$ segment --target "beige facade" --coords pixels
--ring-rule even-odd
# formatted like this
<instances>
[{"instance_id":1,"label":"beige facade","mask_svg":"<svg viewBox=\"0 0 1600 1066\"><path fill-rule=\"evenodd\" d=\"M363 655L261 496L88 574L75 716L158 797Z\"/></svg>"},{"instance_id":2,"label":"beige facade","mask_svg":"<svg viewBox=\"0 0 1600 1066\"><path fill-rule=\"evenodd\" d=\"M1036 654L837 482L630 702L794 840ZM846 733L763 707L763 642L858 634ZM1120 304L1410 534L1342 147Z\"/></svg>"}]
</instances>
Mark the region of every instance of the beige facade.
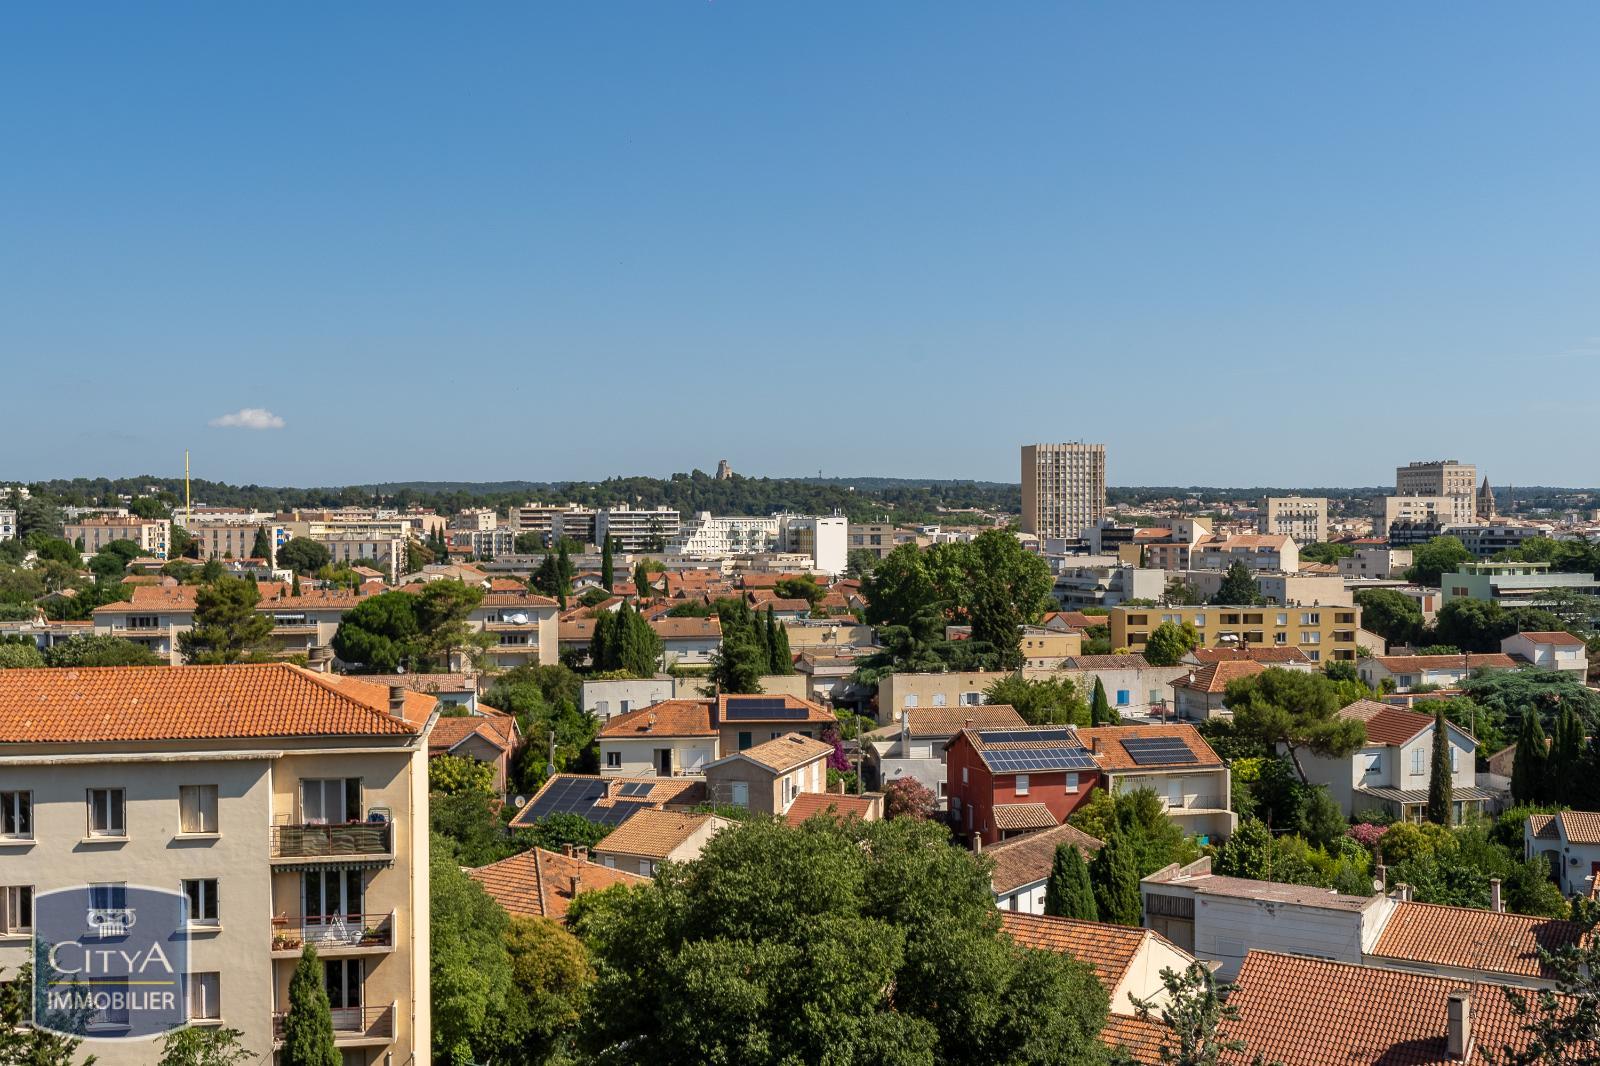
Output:
<instances>
[{"instance_id":1,"label":"beige facade","mask_svg":"<svg viewBox=\"0 0 1600 1066\"><path fill-rule=\"evenodd\" d=\"M826 760L829 747L815 741L797 740L798 757L772 762L769 750L785 743L787 738L781 737L745 751L740 751L711 763L706 769L707 797L712 804L744 807L755 814L782 816L802 792L820 793L826 791Z\"/></svg>"},{"instance_id":2,"label":"beige facade","mask_svg":"<svg viewBox=\"0 0 1600 1066\"><path fill-rule=\"evenodd\" d=\"M1082 634L1075 632L1064 632L1033 626L1024 626L1020 638L1021 650L1027 667L1037 669L1047 669L1060 667L1065 659L1080 655L1082 651Z\"/></svg>"},{"instance_id":3,"label":"beige facade","mask_svg":"<svg viewBox=\"0 0 1600 1066\"><path fill-rule=\"evenodd\" d=\"M1033 444L1021 447L1021 532L1039 536L1074 539L1082 537L1105 517L1106 479L1106 450L1104 444L1073 443Z\"/></svg>"},{"instance_id":4,"label":"beige facade","mask_svg":"<svg viewBox=\"0 0 1600 1066\"><path fill-rule=\"evenodd\" d=\"M1289 536L1299 546L1328 540L1328 503L1327 498L1291 497L1267 497L1262 502L1258 517L1257 531L1262 534Z\"/></svg>"},{"instance_id":5,"label":"beige facade","mask_svg":"<svg viewBox=\"0 0 1600 1066\"><path fill-rule=\"evenodd\" d=\"M486 659L496 667L507 669L522 665L553 665L559 662L559 605L554 599L524 592L489 592L468 615L467 623L470 628L490 635L496 642L488 647Z\"/></svg>"},{"instance_id":6,"label":"beige facade","mask_svg":"<svg viewBox=\"0 0 1600 1066\"><path fill-rule=\"evenodd\" d=\"M188 527L187 531L195 539L199 558L203 560L232 558L239 559L251 557L257 533L262 528L267 529L274 551L290 538L282 525L272 522L239 521L203 522L197 517Z\"/></svg>"},{"instance_id":7,"label":"beige facade","mask_svg":"<svg viewBox=\"0 0 1600 1066\"><path fill-rule=\"evenodd\" d=\"M1477 516L1477 468L1472 464L1464 464L1452 459L1414 462L1396 469L1396 496L1444 497L1450 499L1450 509L1446 516L1452 522L1472 522Z\"/></svg>"},{"instance_id":8,"label":"beige facade","mask_svg":"<svg viewBox=\"0 0 1600 1066\"><path fill-rule=\"evenodd\" d=\"M1253 607L1204 605L1189 607L1143 608L1113 607L1108 615L1112 647L1142 652L1152 631L1165 622L1193 625L1202 647L1239 647L1268 646L1297 647L1312 661L1355 660L1361 608L1340 606Z\"/></svg>"},{"instance_id":9,"label":"beige facade","mask_svg":"<svg viewBox=\"0 0 1600 1066\"><path fill-rule=\"evenodd\" d=\"M881 726L897 722L906 708L975 706L988 702L984 692L990 685L1013 675L1003 671L979 672L914 673L895 673L881 679L878 691L877 721Z\"/></svg>"},{"instance_id":10,"label":"beige facade","mask_svg":"<svg viewBox=\"0 0 1600 1066\"><path fill-rule=\"evenodd\" d=\"M305 941L316 943L335 997L335 1041L350 1064L425 1062L430 1058L427 731L432 722L429 697L406 697L401 729L385 726L387 696L379 686L360 685L361 697L327 692L328 685L291 666L204 667L209 676L184 683L173 668L127 668L31 684L31 671L8 671L0 681L0 794L26 796L32 816L28 831L0 837L0 885L30 887L34 894L86 885L123 885L186 892L199 904L188 929L190 957L185 987L206 988L204 1001L190 998L191 1015L241 1031L243 1046L270 1064L293 969ZM95 707L121 695L138 694L140 707L123 713L151 715L159 728L187 710L190 721L206 719L222 702L260 699L263 719L280 718L283 736L158 737L162 729L123 728L112 718L72 726L84 739L46 736L14 714L18 701L35 706L47 697ZM91 1049L102 1066L147 1066L159 1056L157 1040L97 1040ZM29 937L0 932L0 971L12 972L28 957ZM138 739L95 737L102 724ZM301 709L340 704L326 716ZM256 681L239 681L234 671L253 671ZM113 826L95 812L115 809Z\"/></svg>"},{"instance_id":11,"label":"beige facade","mask_svg":"<svg viewBox=\"0 0 1600 1066\"><path fill-rule=\"evenodd\" d=\"M63 537L71 543L82 542L82 552L92 555L111 542L121 540L130 541L138 546L142 555L164 558L168 555L171 523L168 519L146 519L135 516L123 517L106 516L85 519L63 525Z\"/></svg>"},{"instance_id":12,"label":"beige facade","mask_svg":"<svg viewBox=\"0 0 1600 1066\"><path fill-rule=\"evenodd\" d=\"M1437 520L1443 523L1452 522L1457 502L1450 497L1439 495L1398 495L1384 497L1382 501L1382 526L1375 532L1384 536L1392 526L1399 522L1422 522Z\"/></svg>"}]
</instances>

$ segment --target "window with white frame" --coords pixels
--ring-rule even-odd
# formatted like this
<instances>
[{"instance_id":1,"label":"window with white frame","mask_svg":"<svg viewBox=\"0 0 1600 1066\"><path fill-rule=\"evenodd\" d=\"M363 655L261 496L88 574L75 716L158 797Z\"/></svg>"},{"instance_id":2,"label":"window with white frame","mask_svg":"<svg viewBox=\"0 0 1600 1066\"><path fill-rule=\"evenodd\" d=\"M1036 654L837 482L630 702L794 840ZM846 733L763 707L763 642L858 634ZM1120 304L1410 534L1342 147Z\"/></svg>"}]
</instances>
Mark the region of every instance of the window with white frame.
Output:
<instances>
[{"instance_id":1,"label":"window with white frame","mask_svg":"<svg viewBox=\"0 0 1600 1066\"><path fill-rule=\"evenodd\" d=\"M30 791L0 791L0 838L17 839L33 839L32 796Z\"/></svg>"},{"instance_id":2,"label":"window with white frame","mask_svg":"<svg viewBox=\"0 0 1600 1066\"><path fill-rule=\"evenodd\" d=\"M184 985L188 1019L191 1021L220 1019L220 974L216 972L192 972L184 975Z\"/></svg>"},{"instance_id":3,"label":"window with white frame","mask_svg":"<svg viewBox=\"0 0 1600 1066\"><path fill-rule=\"evenodd\" d=\"M1458 772L1458 763L1459 749L1453 744L1449 746L1449 758L1450 770L1452 774Z\"/></svg>"},{"instance_id":4,"label":"window with white frame","mask_svg":"<svg viewBox=\"0 0 1600 1066\"><path fill-rule=\"evenodd\" d=\"M943 692L933 694L933 707L946 707L946 697Z\"/></svg>"},{"instance_id":5,"label":"window with white frame","mask_svg":"<svg viewBox=\"0 0 1600 1066\"><path fill-rule=\"evenodd\" d=\"M919 698L917 694L909 694L905 696L904 706L908 708L914 708L918 706Z\"/></svg>"},{"instance_id":6,"label":"window with white frame","mask_svg":"<svg viewBox=\"0 0 1600 1066\"><path fill-rule=\"evenodd\" d=\"M961 694L960 701L961 705L968 706L976 706L982 703L983 694L978 691L968 691Z\"/></svg>"},{"instance_id":7,"label":"window with white frame","mask_svg":"<svg viewBox=\"0 0 1600 1066\"><path fill-rule=\"evenodd\" d=\"M218 883L216 879L185 879L182 886L188 901L188 920L191 925L200 926L214 926L219 924Z\"/></svg>"},{"instance_id":8,"label":"window with white frame","mask_svg":"<svg viewBox=\"0 0 1600 1066\"><path fill-rule=\"evenodd\" d=\"M1029 778L1027 774L1017 774L1015 777L1015 786L1014 790L1016 795L1021 796L1029 794Z\"/></svg>"},{"instance_id":9,"label":"window with white frame","mask_svg":"<svg viewBox=\"0 0 1600 1066\"><path fill-rule=\"evenodd\" d=\"M1364 774L1377 774L1381 773L1382 761L1382 757L1381 753L1367 753L1365 757L1365 763Z\"/></svg>"},{"instance_id":10,"label":"window with white frame","mask_svg":"<svg viewBox=\"0 0 1600 1066\"><path fill-rule=\"evenodd\" d=\"M1075 773L1069 773L1065 775L1065 791L1068 793L1077 793L1079 790L1079 775Z\"/></svg>"},{"instance_id":11,"label":"window with white frame","mask_svg":"<svg viewBox=\"0 0 1600 1066\"><path fill-rule=\"evenodd\" d=\"M1424 751L1419 747L1412 751L1412 761L1411 771L1413 775L1421 775L1424 771Z\"/></svg>"},{"instance_id":12,"label":"window with white frame","mask_svg":"<svg viewBox=\"0 0 1600 1066\"><path fill-rule=\"evenodd\" d=\"M622 755L620 751L606 751L606 766L609 768L620 768L622 764Z\"/></svg>"},{"instance_id":13,"label":"window with white frame","mask_svg":"<svg viewBox=\"0 0 1600 1066\"><path fill-rule=\"evenodd\" d=\"M968 768L964 766L962 769L962 784L968 784Z\"/></svg>"},{"instance_id":14,"label":"window with white frame","mask_svg":"<svg viewBox=\"0 0 1600 1066\"><path fill-rule=\"evenodd\" d=\"M0 934L17 935L30 933L33 928L33 885L9 885L0 890Z\"/></svg>"},{"instance_id":15,"label":"window with white frame","mask_svg":"<svg viewBox=\"0 0 1600 1066\"><path fill-rule=\"evenodd\" d=\"M183 834L216 834L218 830L218 791L216 785L182 785L180 789L180 829Z\"/></svg>"},{"instance_id":16,"label":"window with white frame","mask_svg":"<svg viewBox=\"0 0 1600 1066\"><path fill-rule=\"evenodd\" d=\"M89 835L103 837L121 837L126 835L125 818L125 790L118 788L99 788L88 790Z\"/></svg>"},{"instance_id":17,"label":"window with white frame","mask_svg":"<svg viewBox=\"0 0 1600 1066\"><path fill-rule=\"evenodd\" d=\"M731 782L731 801L734 806L745 808L749 807L749 786L747 782L737 782Z\"/></svg>"}]
</instances>

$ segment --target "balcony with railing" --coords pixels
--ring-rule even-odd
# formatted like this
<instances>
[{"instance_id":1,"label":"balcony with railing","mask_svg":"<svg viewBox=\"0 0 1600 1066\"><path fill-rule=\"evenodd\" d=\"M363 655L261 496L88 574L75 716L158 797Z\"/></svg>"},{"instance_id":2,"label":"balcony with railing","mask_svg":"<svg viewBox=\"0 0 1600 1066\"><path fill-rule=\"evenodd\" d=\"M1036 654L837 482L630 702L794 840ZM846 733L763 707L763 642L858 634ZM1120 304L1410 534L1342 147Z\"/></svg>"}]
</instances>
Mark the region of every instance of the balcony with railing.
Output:
<instances>
[{"instance_id":1,"label":"balcony with railing","mask_svg":"<svg viewBox=\"0 0 1600 1066\"><path fill-rule=\"evenodd\" d=\"M273 862L291 865L308 862L349 859L379 859L387 861L393 858L392 824L372 821L335 824L286 824L270 826L270 855Z\"/></svg>"},{"instance_id":2,"label":"balcony with railing","mask_svg":"<svg viewBox=\"0 0 1600 1066\"><path fill-rule=\"evenodd\" d=\"M335 1045L343 1046L382 1045L394 1039L396 1005L392 1003L379 1007L336 1007L331 1010ZM274 1041L282 1042L287 1011L273 1014Z\"/></svg>"},{"instance_id":3,"label":"balcony with railing","mask_svg":"<svg viewBox=\"0 0 1600 1066\"><path fill-rule=\"evenodd\" d=\"M271 950L275 958L296 958L308 942L322 955L380 954L392 951L394 946L394 913L309 915L299 917L279 916L272 919Z\"/></svg>"}]
</instances>

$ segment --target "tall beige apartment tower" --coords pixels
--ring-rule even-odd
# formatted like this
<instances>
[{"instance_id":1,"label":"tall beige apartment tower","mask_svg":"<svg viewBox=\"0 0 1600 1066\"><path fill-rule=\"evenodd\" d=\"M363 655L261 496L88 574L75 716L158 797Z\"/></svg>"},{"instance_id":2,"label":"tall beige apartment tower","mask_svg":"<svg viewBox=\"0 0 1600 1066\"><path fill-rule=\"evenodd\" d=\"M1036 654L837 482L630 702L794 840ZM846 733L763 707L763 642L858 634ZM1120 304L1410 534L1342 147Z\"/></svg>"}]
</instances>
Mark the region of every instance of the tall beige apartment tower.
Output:
<instances>
[{"instance_id":1,"label":"tall beige apartment tower","mask_svg":"<svg viewBox=\"0 0 1600 1066\"><path fill-rule=\"evenodd\" d=\"M1396 470L1396 495L1450 497L1452 511L1446 516L1451 522L1472 523L1477 515L1477 471L1475 465L1461 463L1453 459L1412 462Z\"/></svg>"},{"instance_id":2,"label":"tall beige apartment tower","mask_svg":"<svg viewBox=\"0 0 1600 1066\"><path fill-rule=\"evenodd\" d=\"M1079 538L1106 515L1105 444L1070 443L1024 445L1021 449L1021 527L1023 532L1043 537Z\"/></svg>"}]
</instances>

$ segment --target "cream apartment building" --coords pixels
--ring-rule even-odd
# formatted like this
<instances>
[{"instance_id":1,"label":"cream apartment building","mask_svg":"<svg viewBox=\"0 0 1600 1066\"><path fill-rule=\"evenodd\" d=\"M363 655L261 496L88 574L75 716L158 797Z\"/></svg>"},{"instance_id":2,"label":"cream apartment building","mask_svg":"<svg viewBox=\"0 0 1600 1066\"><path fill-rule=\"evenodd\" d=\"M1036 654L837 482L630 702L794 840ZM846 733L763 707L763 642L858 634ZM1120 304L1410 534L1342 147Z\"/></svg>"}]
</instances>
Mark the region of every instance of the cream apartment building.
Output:
<instances>
[{"instance_id":1,"label":"cream apartment building","mask_svg":"<svg viewBox=\"0 0 1600 1066\"><path fill-rule=\"evenodd\" d=\"M63 537L71 543L82 542L82 551L87 554L94 554L111 542L121 540L130 541L138 546L142 555L165 558L169 550L171 522L167 519L147 519L136 516L95 516L64 524Z\"/></svg>"},{"instance_id":2,"label":"cream apartment building","mask_svg":"<svg viewBox=\"0 0 1600 1066\"><path fill-rule=\"evenodd\" d=\"M238 1029L245 1046L270 1064L288 1001L288 983L305 942L317 945L331 1001L336 1043L349 1066L427 1062L430 1057L427 736L435 718L434 697L311 672L284 663L255 665L0 671L0 896L5 902L0 938L0 970L13 971L29 957L34 899L53 890L89 885L98 914L134 925L125 903L130 889L158 888L188 897L188 964L179 984L190 1021ZM92 1052L103 1066L146 1066L159 1056L157 1039L116 1039L130 1018L110 1009L91 1017Z\"/></svg>"},{"instance_id":3,"label":"cream apartment building","mask_svg":"<svg viewBox=\"0 0 1600 1066\"><path fill-rule=\"evenodd\" d=\"M1453 459L1412 462L1396 470L1396 496L1446 497L1450 500L1449 520L1456 522L1472 522L1477 516L1478 507L1477 488L1477 468L1472 464L1463 464Z\"/></svg>"},{"instance_id":4,"label":"cream apartment building","mask_svg":"<svg viewBox=\"0 0 1600 1066\"><path fill-rule=\"evenodd\" d=\"M1105 517L1106 483L1106 445L1074 442L1059 444L1032 444L1021 447L1021 532L1044 537L1081 538Z\"/></svg>"},{"instance_id":5,"label":"cream apartment building","mask_svg":"<svg viewBox=\"0 0 1600 1066\"><path fill-rule=\"evenodd\" d=\"M1351 606L1274 606L1260 607L1207 605L1188 607L1145 608L1115 607L1108 613L1112 648L1143 651L1151 632L1165 622L1192 625L1200 640L1199 647L1297 647L1313 662L1356 659L1360 640L1360 608Z\"/></svg>"},{"instance_id":6,"label":"cream apartment building","mask_svg":"<svg viewBox=\"0 0 1600 1066\"><path fill-rule=\"evenodd\" d=\"M1289 536L1299 546L1328 540L1328 502L1326 498L1290 497L1265 497L1258 514L1257 530L1260 534Z\"/></svg>"}]
</instances>

